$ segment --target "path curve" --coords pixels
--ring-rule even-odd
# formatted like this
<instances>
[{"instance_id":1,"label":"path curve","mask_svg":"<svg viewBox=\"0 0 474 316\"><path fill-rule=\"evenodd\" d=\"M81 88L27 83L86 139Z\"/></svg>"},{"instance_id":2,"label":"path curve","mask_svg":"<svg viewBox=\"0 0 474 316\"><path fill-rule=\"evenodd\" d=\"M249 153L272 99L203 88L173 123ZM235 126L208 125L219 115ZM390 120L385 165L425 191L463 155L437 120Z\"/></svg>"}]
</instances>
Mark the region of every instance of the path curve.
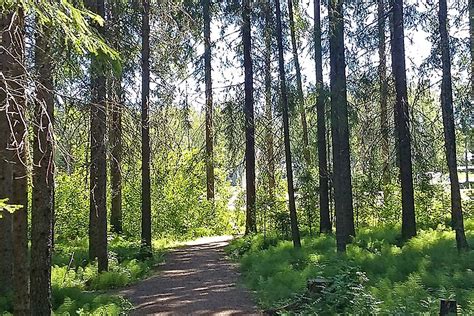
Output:
<instances>
[{"instance_id":1,"label":"path curve","mask_svg":"<svg viewBox=\"0 0 474 316\"><path fill-rule=\"evenodd\" d=\"M123 290L120 294L130 300L135 307L131 315L260 315L246 290L237 285L239 275L234 264L226 257L223 249L231 240L233 236L219 236L202 238L170 251L166 256L166 261L160 268L158 274Z\"/></svg>"}]
</instances>

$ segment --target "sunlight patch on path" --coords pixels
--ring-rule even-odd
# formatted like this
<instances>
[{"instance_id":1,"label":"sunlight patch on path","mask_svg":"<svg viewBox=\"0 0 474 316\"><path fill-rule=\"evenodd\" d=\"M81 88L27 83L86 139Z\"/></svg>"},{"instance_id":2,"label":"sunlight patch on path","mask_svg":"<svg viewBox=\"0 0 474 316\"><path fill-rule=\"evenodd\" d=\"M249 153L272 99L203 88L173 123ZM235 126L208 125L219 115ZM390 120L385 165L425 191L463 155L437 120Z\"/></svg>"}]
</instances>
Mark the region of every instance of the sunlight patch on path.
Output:
<instances>
[{"instance_id":1,"label":"sunlight patch on path","mask_svg":"<svg viewBox=\"0 0 474 316\"><path fill-rule=\"evenodd\" d=\"M260 315L248 292L237 284L239 276L235 265L226 258L224 248L233 237L229 236L217 236L200 238L193 241L184 243L169 252L166 256L166 262L160 268L160 273L152 277L121 291L122 295L128 298L135 306L132 315Z\"/></svg>"},{"instance_id":2,"label":"sunlight patch on path","mask_svg":"<svg viewBox=\"0 0 474 316\"><path fill-rule=\"evenodd\" d=\"M181 244L187 246L193 246L207 244L214 244L219 245L217 244L222 244L222 246L226 246L233 238L233 236L229 235L225 235L227 236L220 236L202 237L192 241L188 241Z\"/></svg>"}]
</instances>

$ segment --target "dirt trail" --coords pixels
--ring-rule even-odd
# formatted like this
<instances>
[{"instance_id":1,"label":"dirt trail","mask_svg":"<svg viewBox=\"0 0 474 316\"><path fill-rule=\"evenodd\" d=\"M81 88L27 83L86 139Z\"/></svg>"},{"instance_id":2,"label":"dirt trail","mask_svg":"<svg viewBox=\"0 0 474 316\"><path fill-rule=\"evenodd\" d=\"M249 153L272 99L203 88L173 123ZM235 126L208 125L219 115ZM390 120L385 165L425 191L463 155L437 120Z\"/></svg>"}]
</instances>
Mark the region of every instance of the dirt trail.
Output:
<instances>
[{"instance_id":1,"label":"dirt trail","mask_svg":"<svg viewBox=\"0 0 474 316\"><path fill-rule=\"evenodd\" d=\"M135 307L131 315L260 315L248 293L242 288L236 285L239 275L235 267L225 256L223 249L233 237L229 236L219 237L201 238L169 252L166 256L166 261L160 268L158 274L124 290L119 293L129 299Z\"/></svg>"}]
</instances>

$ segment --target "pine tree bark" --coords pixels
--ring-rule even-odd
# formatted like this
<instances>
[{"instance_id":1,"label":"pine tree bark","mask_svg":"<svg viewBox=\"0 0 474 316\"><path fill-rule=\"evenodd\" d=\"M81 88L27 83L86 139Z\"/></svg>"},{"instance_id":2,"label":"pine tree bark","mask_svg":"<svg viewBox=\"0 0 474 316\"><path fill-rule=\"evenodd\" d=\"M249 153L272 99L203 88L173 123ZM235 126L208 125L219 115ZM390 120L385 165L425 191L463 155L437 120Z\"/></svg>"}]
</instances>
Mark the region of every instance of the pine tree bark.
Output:
<instances>
[{"instance_id":1,"label":"pine tree bark","mask_svg":"<svg viewBox=\"0 0 474 316\"><path fill-rule=\"evenodd\" d=\"M390 149L389 148L389 132L388 109L388 83L387 76L386 53L386 38L385 33L386 27L385 4L385 0L377 0L378 8L377 12L378 24L378 47L379 63L378 67L380 103L380 108L381 118L380 125L382 138L382 142L383 176L383 183L387 185L390 181L389 162Z\"/></svg>"},{"instance_id":2,"label":"pine tree bark","mask_svg":"<svg viewBox=\"0 0 474 316\"><path fill-rule=\"evenodd\" d=\"M336 230L337 250L345 253L346 245L355 234L352 193L348 118L345 66L344 31L343 0L330 0L329 10L330 32L330 64L331 108L331 122L334 172L333 175L336 223Z\"/></svg>"},{"instance_id":3,"label":"pine tree bark","mask_svg":"<svg viewBox=\"0 0 474 316\"><path fill-rule=\"evenodd\" d=\"M0 72L5 75L0 77L0 199L11 198L12 175L11 152L7 149L9 146L11 134L8 118L9 99L6 92L11 83L8 70L12 61L10 57L9 50L11 46L11 37L8 29L12 17L12 13L0 15L0 32L1 37L0 48ZM0 295L6 295L12 290L13 278L13 246L12 215L5 210L0 210L0 272L0 284L3 284L0 288Z\"/></svg>"},{"instance_id":4,"label":"pine tree bark","mask_svg":"<svg viewBox=\"0 0 474 316\"><path fill-rule=\"evenodd\" d=\"M329 204L328 166L327 159L326 126L325 101L324 92L322 50L321 35L321 0L314 0L314 38L315 60L316 88L317 97L316 98L317 124L317 136L318 160L319 182L319 196L320 218L320 233L330 233L332 230L332 225L330 217Z\"/></svg>"},{"instance_id":5,"label":"pine tree bark","mask_svg":"<svg viewBox=\"0 0 474 316\"><path fill-rule=\"evenodd\" d=\"M150 67L149 63L150 53L150 46L149 42L150 30L149 18L150 6L149 0L142 0L142 85L142 103L141 107L142 133L142 226L141 231L142 247L149 256L151 253L151 199L150 174L150 150L149 127L149 105L150 83Z\"/></svg>"},{"instance_id":6,"label":"pine tree bark","mask_svg":"<svg viewBox=\"0 0 474 316\"><path fill-rule=\"evenodd\" d=\"M396 128L395 126L394 134L394 138L395 158L395 164L399 169L400 165L399 142L397 132ZM394 42L393 41L394 31L394 25L393 12L392 8L393 8L392 2L388 2L390 3L390 8L388 16L390 33L390 43ZM394 124L396 125L396 116L397 114L395 110L395 103L394 106L394 110L392 111ZM389 81L394 87L395 85L395 80L393 74L391 74ZM392 70L393 68L393 62L392 64Z\"/></svg>"},{"instance_id":7,"label":"pine tree bark","mask_svg":"<svg viewBox=\"0 0 474 316\"><path fill-rule=\"evenodd\" d=\"M265 32L264 30L265 44L264 60L265 70L265 107L266 129L265 133L266 147L266 157L268 172L268 194L272 202L274 201L275 181L275 173L274 150L273 123L272 91L272 77L271 73L272 49L272 26L273 22L272 17L271 3L267 0L265 7Z\"/></svg>"},{"instance_id":8,"label":"pine tree bark","mask_svg":"<svg viewBox=\"0 0 474 316\"><path fill-rule=\"evenodd\" d=\"M334 226L334 220L335 218L333 206L334 206L334 197L333 180L333 176L332 149L331 141L332 137L331 132L331 125L330 118L326 123L326 138L327 146L328 178L328 191L329 199L328 197L329 203L329 212L331 221Z\"/></svg>"},{"instance_id":9,"label":"pine tree bark","mask_svg":"<svg viewBox=\"0 0 474 316\"><path fill-rule=\"evenodd\" d=\"M99 272L108 270L107 241L107 233L106 180L107 176L106 157L106 87L106 78L104 72L103 66L96 56L92 56L91 65L91 93L90 132L91 136L90 191L90 212L89 235L89 256L91 260L97 258ZM91 3L91 10L102 17L105 17L105 7L104 0L93 0ZM103 28L96 24L99 34L104 32Z\"/></svg>"},{"instance_id":10,"label":"pine tree bark","mask_svg":"<svg viewBox=\"0 0 474 316\"><path fill-rule=\"evenodd\" d=\"M112 99L110 103L110 109L111 123L109 136L110 138L110 153L111 157L110 161L111 177L111 209L110 222L112 232L119 234L123 233L122 218L122 139L122 96L121 77L117 76L111 80L111 89Z\"/></svg>"},{"instance_id":11,"label":"pine tree bark","mask_svg":"<svg viewBox=\"0 0 474 316\"><path fill-rule=\"evenodd\" d=\"M123 103L122 74L113 74L108 85L110 98L109 103L110 128L109 131L110 161L111 195L111 212L110 217L111 231L117 234L123 233L122 218L122 111ZM115 6L110 7L111 15L111 23L117 23L121 17L119 12L120 8ZM114 43L115 50L120 50L120 32L118 29L117 32L112 32L111 42Z\"/></svg>"},{"instance_id":12,"label":"pine tree bark","mask_svg":"<svg viewBox=\"0 0 474 316\"><path fill-rule=\"evenodd\" d=\"M469 170L469 135L467 135L466 134L464 143L465 147L464 155L465 173L465 184L467 189L470 189Z\"/></svg>"},{"instance_id":13,"label":"pine tree bark","mask_svg":"<svg viewBox=\"0 0 474 316\"><path fill-rule=\"evenodd\" d=\"M453 102L451 72L451 62L449 38L447 28L447 0L440 0L438 16L439 20L439 30L441 39L440 43L442 56L442 73L441 96L441 103L443 120L445 144L446 156L449 171L451 194L451 224L456 236L456 243L458 250L464 250L468 249L468 245L464 229L463 217L461 199L460 188L457 170L456 147L455 127L454 123Z\"/></svg>"},{"instance_id":14,"label":"pine tree bark","mask_svg":"<svg viewBox=\"0 0 474 316\"><path fill-rule=\"evenodd\" d=\"M301 117L302 130L303 134L303 154L305 161L307 170L310 166L311 162L311 158L309 148L309 142L307 120L306 116L306 112L304 104L304 95L303 91L302 82L301 69L299 61L298 48L296 38L296 32L294 19L293 4L293 0L288 0L289 23L290 27L290 34L292 46L292 51L295 67L296 72L297 88L297 93L298 105Z\"/></svg>"},{"instance_id":15,"label":"pine tree bark","mask_svg":"<svg viewBox=\"0 0 474 316\"><path fill-rule=\"evenodd\" d=\"M401 187L402 189L402 238L406 240L416 235L416 226L414 202L414 194L412 173L411 144L409 124L409 116L405 56L403 13L403 0L392 0L392 43L391 47L392 61L392 70L395 81L396 98L395 111L395 125L397 138Z\"/></svg>"},{"instance_id":16,"label":"pine tree bark","mask_svg":"<svg viewBox=\"0 0 474 316\"><path fill-rule=\"evenodd\" d=\"M245 103L244 107L245 121L245 128L246 148L245 152L246 168L246 227L245 234L255 233L257 231L256 222L256 210L255 165L255 136L254 113L253 82L253 69L251 53L251 0L242 0L242 16L243 20L242 31L244 61L245 83Z\"/></svg>"},{"instance_id":17,"label":"pine tree bark","mask_svg":"<svg viewBox=\"0 0 474 316\"><path fill-rule=\"evenodd\" d=\"M30 279L31 285L31 314L36 315L51 315L51 268L53 216L54 172L53 133L53 115L54 99L53 90L52 63L50 41L51 31L45 27L36 35L35 61L38 78L36 90L35 116L33 154L33 175L31 227L31 257L35 259L31 261Z\"/></svg>"},{"instance_id":18,"label":"pine tree bark","mask_svg":"<svg viewBox=\"0 0 474 316\"><path fill-rule=\"evenodd\" d=\"M469 0L469 17L470 37L470 46L471 66L471 102L473 102L474 100L474 0Z\"/></svg>"},{"instance_id":19,"label":"pine tree bark","mask_svg":"<svg viewBox=\"0 0 474 316\"><path fill-rule=\"evenodd\" d=\"M470 99L471 105L474 101L474 0L469 0L469 17L470 39L470 45L471 67L471 72ZM465 173L466 175L466 185L469 190L471 188L469 178L469 163L468 159L469 143L469 135L467 135L465 141L466 153L465 161L466 159L466 169Z\"/></svg>"},{"instance_id":20,"label":"pine tree bark","mask_svg":"<svg viewBox=\"0 0 474 316\"><path fill-rule=\"evenodd\" d=\"M202 0L204 27L204 43L205 49L204 53L205 67L205 84L206 106L206 166L207 188L207 200L214 200L214 173L213 150L213 98L212 87L211 46L211 41L210 34L211 36L210 23L210 0Z\"/></svg>"},{"instance_id":21,"label":"pine tree bark","mask_svg":"<svg viewBox=\"0 0 474 316\"><path fill-rule=\"evenodd\" d=\"M292 164L290 141L289 124L288 101L285 72L284 57L283 42L281 17L280 0L275 0L276 12L276 31L278 47L279 68L280 80L280 90L282 106L282 112L284 131L284 145L285 149L287 180L289 203L290 222L291 226L293 244L295 248L301 248L300 234L298 224L295 199Z\"/></svg>"},{"instance_id":22,"label":"pine tree bark","mask_svg":"<svg viewBox=\"0 0 474 316\"><path fill-rule=\"evenodd\" d=\"M10 31L6 34L7 38L3 40L10 55L4 62L6 63L6 77L9 82L8 90L11 94L7 102L9 120L12 128L9 145L10 155L9 160L12 164L12 173L11 194L9 203L23 206L13 214L13 295L14 315L26 315L30 313L29 298L29 271L28 248L28 174L26 166L27 162L27 145L28 141L26 121L26 93L25 88L26 84L25 61L25 37L24 14L20 7L10 15L8 20Z\"/></svg>"}]
</instances>

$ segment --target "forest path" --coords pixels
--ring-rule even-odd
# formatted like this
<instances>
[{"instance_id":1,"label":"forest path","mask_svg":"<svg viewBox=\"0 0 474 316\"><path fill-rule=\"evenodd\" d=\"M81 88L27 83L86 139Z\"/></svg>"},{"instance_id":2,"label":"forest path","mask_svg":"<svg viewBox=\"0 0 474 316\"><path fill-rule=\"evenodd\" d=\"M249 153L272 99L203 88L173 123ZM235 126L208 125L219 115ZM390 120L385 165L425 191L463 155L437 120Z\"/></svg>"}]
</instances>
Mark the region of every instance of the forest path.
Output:
<instances>
[{"instance_id":1,"label":"forest path","mask_svg":"<svg viewBox=\"0 0 474 316\"><path fill-rule=\"evenodd\" d=\"M171 251L165 256L166 260L159 270L158 274L121 291L120 293L132 302L135 307L131 315L260 315L252 301L248 292L236 285L239 275L234 264L226 257L223 249L231 240L233 236L219 236L202 238L188 243Z\"/></svg>"}]
</instances>

